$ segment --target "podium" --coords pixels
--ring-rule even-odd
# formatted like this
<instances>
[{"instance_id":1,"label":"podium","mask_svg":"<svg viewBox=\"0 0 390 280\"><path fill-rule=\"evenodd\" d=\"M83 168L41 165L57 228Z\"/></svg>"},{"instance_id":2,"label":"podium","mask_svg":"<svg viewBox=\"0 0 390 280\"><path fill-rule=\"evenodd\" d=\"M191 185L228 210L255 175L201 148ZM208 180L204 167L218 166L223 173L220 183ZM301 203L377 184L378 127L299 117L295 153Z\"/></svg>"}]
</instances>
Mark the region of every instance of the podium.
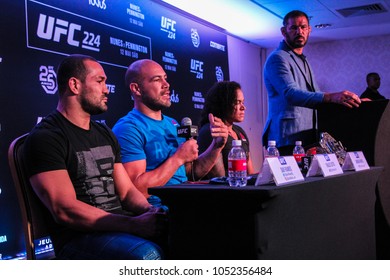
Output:
<instances>
[{"instance_id":1,"label":"podium","mask_svg":"<svg viewBox=\"0 0 390 280\"><path fill-rule=\"evenodd\" d=\"M376 223L377 257L380 259L390 259L390 159L390 109L389 100L378 100L380 101L362 102L359 108L354 108L350 109L344 106L336 104L323 104L317 109L318 128L319 132L328 132L337 140L341 142L348 151L363 151L369 165L372 166L384 166L384 171L381 175L378 182L376 192L377 199L376 206Z\"/></svg>"}]
</instances>

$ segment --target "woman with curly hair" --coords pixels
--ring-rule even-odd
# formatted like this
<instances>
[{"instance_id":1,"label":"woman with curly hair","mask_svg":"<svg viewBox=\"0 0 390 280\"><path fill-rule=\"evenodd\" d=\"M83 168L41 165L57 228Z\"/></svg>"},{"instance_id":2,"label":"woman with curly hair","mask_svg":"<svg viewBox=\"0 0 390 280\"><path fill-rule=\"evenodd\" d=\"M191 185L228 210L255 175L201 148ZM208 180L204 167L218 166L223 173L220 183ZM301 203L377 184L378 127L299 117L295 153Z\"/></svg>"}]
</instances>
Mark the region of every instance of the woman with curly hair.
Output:
<instances>
[{"instance_id":1,"label":"woman with curly hair","mask_svg":"<svg viewBox=\"0 0 390 280\"><path fill-rule=\"evenodd\" d=\"M249 140L244 130L239 126L233 123L241 122L244 120L246 108L244 104L244 95L240 84L234 81L222 81L214 84L207 93L204 107L201 113L201 117L199 125L200 127L198 138L199 154L208 148L212 140L208 116L211 113L222 120L228 128L229 133L227 143L223 149L218 162L208 174L207 177L210 178L222 176L227 176L228 170L228 155L232 147L232 141L235 139L241 140L243 149L245 150L247 157L247 174L254 174L253 166L249 150Z\"/></svg>"}]
</instances>

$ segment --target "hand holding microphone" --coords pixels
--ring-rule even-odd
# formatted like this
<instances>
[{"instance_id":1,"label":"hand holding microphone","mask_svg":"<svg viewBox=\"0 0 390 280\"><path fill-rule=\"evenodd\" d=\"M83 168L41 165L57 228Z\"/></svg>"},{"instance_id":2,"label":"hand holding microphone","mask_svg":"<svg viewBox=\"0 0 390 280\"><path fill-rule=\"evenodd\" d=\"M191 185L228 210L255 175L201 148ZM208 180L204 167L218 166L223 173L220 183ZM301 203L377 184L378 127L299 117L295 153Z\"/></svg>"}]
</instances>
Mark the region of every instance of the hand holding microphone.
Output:
<instances>
[{"instance_id":1,"label":"hand holding microphone","mask_svg":"<svg viewBox=\"0 0 390 280\"><path fill-rule=\"evenodd\" d=\"M226 143L228 135L228 129L221 119L212 115L214 114L209 114L210 132L213 139L212 143L207 150L203 153L199 159L200 163L195 166L196 160L198 157L198 146L195 139L198 135L198 127L192 125L191 119L187 118L183 118L181 125L178 129L178 136L186 138L188 140L180 146L175 154L177 153L179 158L186 157L187 159L186 163L191 162L191 167L192 181L199 180L205 176L215 164L220 157L222 148ZM190 153L196 151L196 156L192 160L188 160L191 154Z\"/></svg>"},{"instance_id":2,"label":"hand holding microphone","mask_svg":"<svg viewBox=\"0 0 390 280\"><path fill-rule=\"evenodd\" d=\"M196 139L198 135L198 127L194 125L192 125L192 120L188 117L184 117L181 122L181 126L178 127L177 130L178 137L186 138L186 140L192 139Z\"/></svg>"},{"instance_id":3,"label":"hand holding microphone","mask_svg":"<svg viewBox=\"0 0 390 280\"><path fill-rule=\"evenodd\" d=\"M198 127L194 125L192 125L192 122L190 118L186 117L182 119L181 124L182 125L177 128L177 133L178 137L185 138L187 141L180 145L176 153L177 153L178 157L182 159L184 163L191 162L197 159L198 157L198 145L196 139L198 135Z\"/></svg>"}]
</instances>

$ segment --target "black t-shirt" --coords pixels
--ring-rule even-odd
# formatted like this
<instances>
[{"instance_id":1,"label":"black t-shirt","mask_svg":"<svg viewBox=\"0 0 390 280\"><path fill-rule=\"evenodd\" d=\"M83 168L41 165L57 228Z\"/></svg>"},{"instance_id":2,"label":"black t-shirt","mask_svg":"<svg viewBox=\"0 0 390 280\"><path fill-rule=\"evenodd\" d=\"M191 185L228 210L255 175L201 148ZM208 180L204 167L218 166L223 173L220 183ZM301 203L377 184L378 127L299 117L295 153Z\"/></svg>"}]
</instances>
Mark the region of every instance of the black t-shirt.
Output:
<instances>
[{"instance_id":1,"label":"black t-shirt","mask_svg":"<svg viewBox=\"0 0 390 280\"><path fill-rule=\"evenodd\" d=\"M210 124L208 123L203 125L199 131L197 140L199 148L199 153L203 153L210 145L213 139L210 132ZM249 151L249 140L244 130L239 126L233 124L232 128L234 132L238 135L238 139L242 141L242 147L246 153L248 159ZM225 176L227 176L228 168L228 155L232 147L232 142L234 139L229 134L226 145L223 147L222 153L223 161L225 169Z\"/></svg>"},{"instance_id":2,"label":"black t-shirt","mask_svg":"<svg viewBox=\"0 0 390 280\"><path fill-rule=\"evenodd\" d=\"M102 124L91 121L89 130L85 130L73 124L57 111L55 111L44 119L32 130L25 143L24 152L27 171L29 176L43 172L57 170L67 170L76 192L77 199L93 206L109 212L122 212L122 207L119 198L115 192L115 188L112 176L114 164L121 161L119 144L109 128ZM58 243L62 244L77 232L54 223L51 235L55 248Z\"/></svg>"},{"instance_id":3,"label":"black t-shirt","mask_svg":"<svg viewBox=\"0 0 390 280\"><path fill-rule=\"evenodd\" d=\"M367 89L361 94L360 98L368 98L374 101L375 100L382 100L386 99L385 97L380 94L380 93L371 89L367 87Z\"/></svg>"}]
</instances>

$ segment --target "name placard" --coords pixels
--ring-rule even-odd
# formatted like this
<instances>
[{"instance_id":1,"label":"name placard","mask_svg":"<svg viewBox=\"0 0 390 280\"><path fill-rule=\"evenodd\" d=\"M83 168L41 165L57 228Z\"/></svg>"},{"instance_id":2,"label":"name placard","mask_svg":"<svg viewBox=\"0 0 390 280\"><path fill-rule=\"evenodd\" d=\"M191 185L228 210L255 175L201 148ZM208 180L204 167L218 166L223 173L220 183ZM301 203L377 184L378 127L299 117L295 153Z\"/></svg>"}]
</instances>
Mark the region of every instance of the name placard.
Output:
<instances>
[{"instance_id":1,"label":"name placard","mask_svg":"<svg viewBox=\"0 0 390 280\"><path fill-rule=\"evenodd\" d=\"M306 175L306 177L315 176L322 176L326 177L343 173L343 171L339 163L335 154L315 154L310 167Z\"/></svg>"},{"instance_id":2,"label":"name placard","mask_svg":"<svg viewBox=\"0 0 390 280\"><path fill-rule=\"evenodd\" d=\"M370 169L369 165L368 164L362 151L354 151L352 152L348 152L345 159L344 163L342 167L343 170L354 170L358 171Z\"/></svg>"},{"instance_id":3,"label":"name placard","mask_svg":"<svg viewBox=\"0 0 390 280\"><path fill-rule=\"evenodd\" d=\"M272 183L274 182L277 186L281 185L305 180L298 166L296 161L293 156L287 156L285 157L273 157L265 158L263 164L262 171L258 176L255 185L256 186Z\"/></svg>"}]
</instances>

